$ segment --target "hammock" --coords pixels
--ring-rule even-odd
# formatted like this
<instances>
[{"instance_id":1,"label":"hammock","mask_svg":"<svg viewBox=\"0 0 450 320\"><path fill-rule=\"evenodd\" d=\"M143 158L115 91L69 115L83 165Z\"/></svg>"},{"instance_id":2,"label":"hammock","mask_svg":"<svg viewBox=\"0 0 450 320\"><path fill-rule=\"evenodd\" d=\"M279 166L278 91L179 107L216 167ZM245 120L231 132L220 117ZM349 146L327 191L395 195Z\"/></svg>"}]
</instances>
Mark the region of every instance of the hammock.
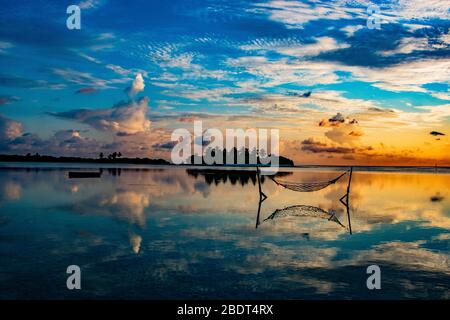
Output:
<instances>
[{"instance_id":1,"label":"hammock","mask_svg":"<svg viewBox=\"0 0 450 320\"><path fill-rule=\"evenodd\" d=\"M325 188L332 184L336 183L340 178L346 174L348 173L344 171L344 173L332 180L320 182L300 182L296 183L291 181L279 180L274 177L270 177L276 184L281 186L290 190L301 192L312 192L320 190Z\"/></svg>"},{"instance_id":2,"label":"hammock","mask_svg":"<svg viewBox=\"0 0 450 320\"><path fill-rule=\"evenodd\" d=\"M295 206L290 206L283 209L278 209L273 212L269 217L264 220L265 221L288 216L307 217L315 217L329 220L334 222L346 229L346 228L338 219L334 213L330 213L320 208L312 206L306 205L293 205Z\"/></svg>"}]
</instances>

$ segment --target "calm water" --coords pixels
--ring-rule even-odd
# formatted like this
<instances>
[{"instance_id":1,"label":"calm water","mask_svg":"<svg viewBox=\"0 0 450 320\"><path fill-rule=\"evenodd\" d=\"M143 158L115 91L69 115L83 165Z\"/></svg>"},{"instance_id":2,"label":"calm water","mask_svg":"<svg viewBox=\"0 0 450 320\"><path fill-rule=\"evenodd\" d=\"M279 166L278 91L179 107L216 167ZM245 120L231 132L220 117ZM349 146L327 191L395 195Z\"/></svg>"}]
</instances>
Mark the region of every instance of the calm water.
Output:
<instances>
[{"instance_id":1,"label":"calm water","mask_svg":"<svg viewBox=\"0 0 450 320\"><path fill-rule=\"evenodd\" d=\"M312 193L298 193L281 188L268 178L263 181L263 189L269 198L261 204L258 220L259 194L255 176L235 173L214 174L181 168L105 169L101 179L67 179L68 169L40 165L40 169L0 168L0 298L102 298L201 299L214 298L275 299L450 298L450 173L354 171L350 199L350 216L338 199L346 193L347 177L323 190ZM294 181L323 181L336 177L342 169L294 169L282 179ZM329 220L320 215L282 215L266 220L275 210L295 205L313 206L335 214L335 219ZM82 291L66 290L66 267L73 264L82 268ZM370 292L366 286L366 267L373 264L381 266L382 290Z\"/></svg>"}]
</instances>

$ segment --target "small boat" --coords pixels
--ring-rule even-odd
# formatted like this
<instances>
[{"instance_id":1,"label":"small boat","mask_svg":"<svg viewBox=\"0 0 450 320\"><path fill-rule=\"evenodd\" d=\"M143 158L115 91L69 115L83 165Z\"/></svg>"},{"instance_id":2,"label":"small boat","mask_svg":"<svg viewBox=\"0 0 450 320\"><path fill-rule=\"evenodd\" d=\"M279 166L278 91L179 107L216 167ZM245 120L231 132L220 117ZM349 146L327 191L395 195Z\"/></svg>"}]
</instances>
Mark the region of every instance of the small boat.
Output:
<instances>
[{"instance_id":1,"label":"small boat","mask_svg":"<svg viewBox=\"0 0 450 320\"><path fill-rule=\"evenodd\" d=\"M100 178L101 176L101 172L97 171L98 172L88 172L76 171L72 171L68 173L69 179L78 178Z\"/></svg>"}]
</instances>

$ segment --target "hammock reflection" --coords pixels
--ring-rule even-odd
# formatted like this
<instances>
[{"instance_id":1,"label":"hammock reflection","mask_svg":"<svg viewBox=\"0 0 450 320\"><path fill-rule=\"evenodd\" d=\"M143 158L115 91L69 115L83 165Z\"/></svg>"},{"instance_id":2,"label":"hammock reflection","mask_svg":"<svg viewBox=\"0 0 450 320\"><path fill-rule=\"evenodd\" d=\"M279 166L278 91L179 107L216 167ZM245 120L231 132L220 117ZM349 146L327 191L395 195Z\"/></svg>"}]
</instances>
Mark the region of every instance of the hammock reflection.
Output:
<instances>
[{"instance_id":1,"label":"hammock reflection","mask_svg":"<svg viewBox=\"0 0 450 320\"><path fill-rule=\"evenodd\" d=\"M353 169L352 167L348 172L345 172L336 178L325 183L314 183L302 184L290 182L289 183L278 181L274 177L270 177L276 184L293 191L306 192L311 192L323 189L332 184L333 184L346 174L349 174L348 184L346 194L339 199L340 203L345 206L348 222L348 226L343 225L339 220L333 210L326 211L318 207L307 205L294 205L281 209L277 209L269 216L263 220L263 222L289 216L304 217L314 217L322 219L326 219L339 225L352 234L352 230L350 212L350 188L352 179ZM256 229L261 224L260 219L260 215L262 202L267 199L267 196L263 193L259 177L260 173L259 168L257 168L257 174L260 196L256 220Z\"/></svg>"},{"instance_id":2,"label":"hammock reflection","mask_svg":"<svg viewBox=\"0 0 450 320\"><path fill-rule=\"evenodd\" d=\"M293 205L295 206L290 206L283 209L278 209L274 211L271 215L263 220L266 221L271 220L279 218L291 216L302 217L314 217L334 222L345 229L348 228L342 224L336 216L334 211L328 212L318 207L311 206L307 205Z\"/></svg>"},{"instance_id":3,"label":"hammock reflection","mask_svg":"<svg viewBox=\"0 0 450 320\"><path fill-rule=\"evenodd\" d=\"M351 220L349 207L346 203L346 210L348 221L348 226L345 226L338 218L333 210L327 211L321 208L313 206L307 205L295 205L291 206L281 209L277 209L271 214L261 222L260 218L261 208L262 203L265 199L259 201L257 214L256 221L256 229L263 222L286 217L309 217L321 219L325 219L329 221L337 224L351 234L352 234Z\"/></svg>"}]
</instances>

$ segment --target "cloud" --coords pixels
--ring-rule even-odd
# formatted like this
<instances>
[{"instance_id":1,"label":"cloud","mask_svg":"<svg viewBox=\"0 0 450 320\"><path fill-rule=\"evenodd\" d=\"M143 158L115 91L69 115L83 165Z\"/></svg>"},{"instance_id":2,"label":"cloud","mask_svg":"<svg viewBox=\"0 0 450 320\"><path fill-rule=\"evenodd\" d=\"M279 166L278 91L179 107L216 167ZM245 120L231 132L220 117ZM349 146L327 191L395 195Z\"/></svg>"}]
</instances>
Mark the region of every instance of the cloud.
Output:
<instances>
[{"instance_id":1,"label":"cloud","mask_svg":"<svg viewBox=\"0 0 450 320\"><path fill-rule=\"evenodd\" d=\"M5 117L2 115L0 115L0 143L7 141L10 141L22 135L22 127L21 123L18 122Z\"/></svg>"},{"instance_id":2,"label":"cloud","mask_svg":"<svg viewBox=\"0 0 450 320\"><path fill-rule=\"evenodd\" d=\"M364 135L363 131L358 125L358 121L349 117L344 117L341 113L337 113L336 115L328 119L324 119L319 122L319 127L329 127L332 129L325 133L325 136L331 140L340 144L344 144L347 143L352 144L355 140Z\"/></svg>"},{"instance_id":3,"label":"cloud","mask_svg":"<svg viewBox=\"0 0 450 320\"><path fill-rule=\"evenodd\" d=\"M350 25L340 29L341 31L345 32L348 37L351 37L358 31L365 28L365 26L363 25Z\"/></svg>"},{"instance_id":4,"label":"cloud","mask_svg":"<svg viewBox=\"0 0 450 320\"><path fill-rule=\"evenodd\" d=\"M348 134L351 136L356 137L360 137L364 135L365 134L361 131L355 130L353 131L352 131Z\"/></svg>"},{"instance_id":5,"label":"cloud","mask_svg":"<svg viewBox=\"0 0 450 320\"><path fill-rule=\"evenodd\" d=\"M445 134L437 131L432 131L431 130L430 135L437 136L445 136Z\"/></svg>"},{"instance_id":6,"label":"cloud","mask_svg":"<svg viewBox=\"0 0 450 320\"><path fill-rule=\"evenodd\" d=\"M450 76L450 59L446 58L440 59L427 59L402 63L383 68L357 68L353 69L355 77L365 81L374 82L374 86L387 90L396 92L401 91L409 91L426 92L426 90L421 86L430 83L443 83L447 82Z\"/></svg>"},{"instance_id":7,"label":"cloud","mask_svg":"<svg viewBox=\"0 0 450 320\"><path fill-rule=\"evenodd\" d=\"M355 15L364 13L364 9L360 8L353 8L344 6L337 3L328 3L324 1L314 1L314 3L305 3L294 1L274 0L266 3L257 3L253 6L256 8L248 10L251 12L268 15L270 20L282 23L288 28L295 29L302 29L308 23L315 20L329 20L352 19Z\"/></svg>"},{"instance_id":8,"label":"cloud","mask_svg":"<svg viewBox=\"0 0 450 320\"><path fill-rule=\"evenodd\" d=\"M141 73L137 73L135 78L131 86L132 87L127 88L126 90L127 94L131 97L133 97L138 93L143 91L145 87L144 79Z\"/></svg>"},{"instance_id":9,"label":"cloud","mask_svg":"<svg viewBox=\"0 0 450 320\"><path fill-rule=\"evenodd\" d=\"M419 0L398 0L389 4L388 11L400 19L405 20L410 19L408 20L439 19L446 20L450 19L450 13L447 0L434 0L426 2Z\"/></svg>"},{"instance_id":10,"label":"cloud","mask_svg":"<svg viewBox=\"0 0 450 320\"><path fill-rule=\"evenodd\" d=\"M155 149L170 150L172 150L174 146L179 142L175 141L170 141L168 142L162 143L158 143L151 146Z\"/></svg>"},{"instance_id":11,"label":"cloud","mask_svg":"<svg viewBox=\"0 0 450 320\"><path fill-rule=\"evenodd\" d=\"M329 84L340 83L346 80L354 80L363 81L384 90L398 92L403 91L428 92L423 86L430 83L447 83L450 76L450 58L430 58L414 60L405 59L401 62L378 68L350 65L336 62L312 60L306 61L300 59L296 60L281 58L276 59L260 56L245 56L237 58L230 58L225 61L228 65L242 72L243 70L256 78L260 88L274 87L284 84L296 84L310 86L321 84ZM350 74L349 79L340 77L337 72L345 72Z\"/></svg>"},{"instance_id":12,"label":"cloud","mask_svg":"<svg viewBox=\"0 0 450 320\"><path fill-rule=\"evenodd\" d=\"M100 152L108 152L120 150L124 153L136 156L149 156L150 146L156 143L150 134L151 121L147 118L148 104L148 98L144 97L134 101L122 101L110 108L98 109L76 109L63 112L46 113L52 116L85 124L97 130L108 134L101 140L83 136L80 131L71 129L58 131L46 139L41 139L37 134L23 133L21 124L2 117L1 126L0 149L10 152L20 153L35 152L52 155L91 156L95 156ZM86 87L77 91L77 93L83 94L94 92L94 88ZM168 139L159 139L163 141Z\"/></svg>"},{"instance_id":13,"label":"cloud","mask_svg":"<svg viewBox=\"0 0 450 320\"><path fill-rule=\"evenodd\" d=\"M96 88L90 87L85 87L80 89L75 92L77 94L89 94L94 93L98 91Z\"/></svg>"},{"instance_id":14,"label":"cloud","mask_svg":"<svg viewBox=\"0 0 450 320\"><path fill-rule=\"evenodd\" d=\"M355 143L357 139L358 139L364 135L364 133L361 128L350 126L352 125L344 125L346 126L334 127L325 133L325 136L329 139L339 144L349 144L351 145Z\"/></svg>"},{"instance_id":15,"label":"cloud","mask_svg":"<svg viewBox=\"0 0 450 320\"><path fill-rule=\"evenodd\" d=\"M89 9L95 9L101 6L107 0L84 0L79 2L78 6L82 9L88 10Z\"/></svg>"},{"instance_id":16,"label":"cloud","mask_svg":"<svg viewBox=\"0 0 450 320\"><path fill-rule=\"evenodd\" d=\"M63 69L59 68L54 68L53 73L61 77L66 81L70 83L74 83L80 85L94 87L108 87L112 81L108 81L94 77L91 73L78 71L68 68Z\"/></svg>"},{"instance_id":17,"label":"cloud","mask_svg":"<svg viewBox=\"0 0 450 320\"><path fill-rule=\"evenodd\" d=\"M396 112L399 118L406 123L410 125L414 126L418 123L422 123L428 127L440 124L450 118L450 104L444 104L442 105L426 106L414 107L420 112L406 112L397 110Z\"/></svg>"},{"instance_id":18,"label":"cloud","mask_svg":"<svg viewBox=\"0 0 450 320\"><path fill-rule=\"evenodd\" d=\"M9 49L15 46L9 42L1 41L0 42L0 54L2 53L6 53L6 49Z\"/></svg>"},{"instance_id":19,"label":"cloud","mask_svg":"<svg viewBox=\"0 0 450 320\"><path fill-rule=\"evenodd\" d=\"M367 111L381 114L391 114L395 113L395 111L390 109L382 108L372 107L367 109L369 110Z\"/></svg>"},{"instance_id":20,"label":"cloud","mask_svg":"<svg viewBox=\"0 0 450 320\"><path fill-rule=\"evenodd\" d=\"M7 87L15 88L36 89L46 88L51 89L60 89L64 87L64 85L55 83L51 83L45 80L38 80L30 79L18 76L0 74L0 86Z\"/></svg>"},{"instance_id":21,"label":"cloud","mask_svg":"<svg viewBox=\"0 0 450 320\"><path fill-rule=\"evenodd\" d=\"M248 51L263 50L274 51L287 56L300 57L315 56L321 54L319 53L327 52L351 47L345 43L338 43L334 38L328 37L319 37L313 39L314 43L302 43L299 41L291 38L279 40L278 39L274 40L258 39L254 40L249 44L241 46L240 49Z\"/></svg>"},{"instance_id":22,"label":"cloud","mask_svg":"<svg viewBox=\"0 0 450 320\"><path fill-rule=\"evenodd\" d=\"M49 155L56 155L75 156L86 155L90 156L95 155L97 151L103 147L102 143L92 138L82 136L80 130L61 130L57 131L46 140L40 138L38 135L30 133L24 133L22 123L12 120L0 115L0 151L11 153L39 153Z\"/></svg>"},{"instance_id":23,"label":"cloud","mask_svg":"<svg viewBox=\"0 0 450 320\"><path fill-rule=\"evenodd\" d=\"M356 119L348 117L344 117L339 111L336 115L328 119L324 119L319 122L319 126L322 127L338 127L344 124L355 125L359 123Z\"/></svg>"},{"instance_id":24,"label":"cloud","mask_svg":"<svg viewBox=\"0 0 450 320\"><path fill-rule=\"evenodd\" d=\"M384 56L388 56L398 54L407 54L411 53L415 51L422 51L431 50L434 48L429 43L428 38L423 37L423 38L406 37L402 38L396 48L392 50L385 50L378 53Z\"/></svg>"},{"instance_id":25,"label":"cloud","mask_svg":"<svg viewBox=\"0 0 450 320\"><path fill-rule=\"evenodd\" d=\"M355 152L354 148L343 147L329 146L327 144L320 142L314 140L314 139L310 138L305 140L301 143L302 145L301 150L314 153L326 153L347 154L351 153L350 154Z\"/></svg>"},{"instance_id":26,"label":"cloud","mask_svg":"<svg viewBox=\"0 0 450 320\"><path fill-rule=\"evenodd\" d=\"M335 73L336 65L327 63L298 60L293 61L287 58L283 58L274 60L259 56L245 56L247 57L229 58L226 62L229 66L237 68L239 70L243 70L256 77L259 83L259 87L265 88L277 86L284 84L299 84L309 86L320 84L331 84L339 82L339 78Z\"/></svg>"},{"instance_id":27,"label":"cloud","mask_svg":"<svg viewBox=\"0 0 450 320\"><path fill-rule=\"evenodd\" d=\"M68 119L87 124L96 129L102 131L107 131L117 133L135 134L149 131L151 122L147 119L146 115L148 108L148 98L145 97L140 99L136 102L132 101L119 103L111 108L105 109L78 109L57 113L49 113L52 115L59 118Z\"/></svg>"},{"instance_id":28,"label":"cloud","mask_svg":"<svg viewBox=\"0 0 450 320\"><path fill-rule=\"evenodd\" d=\"M322 127L337 127L341 125L342 124L356 124L358 123L356 119L352 119L348 117L344 117L339 111L336 115L328 119L324 119L319 122L319 126Z\"/></svg>"},{"instance_id":29,"label":"cloud","mask_svg":"<svg viewBox=\"0 0 450 320\"><path fill-rule=\"evenodd\" d=\"M77 156L84 155L88 154L96 156L98 150L103 150L103 143L95 139L89 137L83 136L79 130L69 129L67 130L60 130L55 132L54 135L44 142L40 152L43 153L49 153L59 155L63 154Z\"/></svg>"},{"instance_id":30,"label":"cloud","mask_svg":"<svg viewBox=\"0 0 450 320\"><path fill-rule=\"evenodd\" d=\"M337 0L332 2L317 0L304 3L295 1L277 0L273 0L265 3L256 3L250 12L267 15L269 19L284 24L286 28L295 29L303 29L307 23L319 20L349 20L357 18L367 20L367 9L373 2L366 0ZM380 5L381 9L380 16L382 23L399 23L409 21L422 21L428 19L439 19L446 20L450 19L450 14L447 0L435 0L427 2L420 0L396 0L398 1L384 2Z\"/></svg>"},{"instance_id":31,"label":"cloud","mask_svg":"<svg viewBox=\"0 0 450 320\"><path fill-rule=\"evenodd\" d=\"M329 122L338 122L343 123L345 122L345 118L344 117L341 113L337 113L336 115L329 119Z\"/></svg>"},{"instance_id":32,"label":"cloud","mask_svg":"<svg viewBox=\"0 0 450 320\"><path fill-rule=\"evenodd\" d=\"M118 65L108 64L105 67L108 69L113 71L118 74L124 76L128 76L131 72L132 74L132 70L129 70L122 67Z\"/></svg>"},{"instance_id":33,"label":"cloud","mask_svg":"<svg viewBox=\"0 0 450 320\"><path fill-rule=\"evenodd\" d=\"M431 94L431 96L432 96L439 99L444 100L449 100L450 102L450 95L449 93L441 92L433 92L429 94Z\"/></svg>"},{"instance_id":34,"label":"cloud","mask_svg":"<svg viewBox=\"0 0 450 320\"><path fill-rule=\"evenodd\" d=\"M176 45L172 44L170 45L156 46L150 48L151 52L150 57L154 63L158 65L163 71L159 77L154 80L166 80L170 81L185 80L189 80L193 79L197 80L204 79L210 79L223 80L228 79L229 72L224 70L215 70L207 69L203 66L197 63L194 63L194 58L201 58L197 53L187 52L184 50L180 50L184 45ZM178 74L181 70L182 74ZM177 74L171 73L176 72Z\"/></svg>"},{"instance_id":35,"label":"cloud","mask_svg":"<svg viewBox=\"0 0 450 320\"><path fill-rule=\"evenodd\" d=\"M5 95L0 95L0 105L5 105L10 104L14 102L16 102L20 100L21 99L15 96Z\"/></svg>"}]
</instances>

